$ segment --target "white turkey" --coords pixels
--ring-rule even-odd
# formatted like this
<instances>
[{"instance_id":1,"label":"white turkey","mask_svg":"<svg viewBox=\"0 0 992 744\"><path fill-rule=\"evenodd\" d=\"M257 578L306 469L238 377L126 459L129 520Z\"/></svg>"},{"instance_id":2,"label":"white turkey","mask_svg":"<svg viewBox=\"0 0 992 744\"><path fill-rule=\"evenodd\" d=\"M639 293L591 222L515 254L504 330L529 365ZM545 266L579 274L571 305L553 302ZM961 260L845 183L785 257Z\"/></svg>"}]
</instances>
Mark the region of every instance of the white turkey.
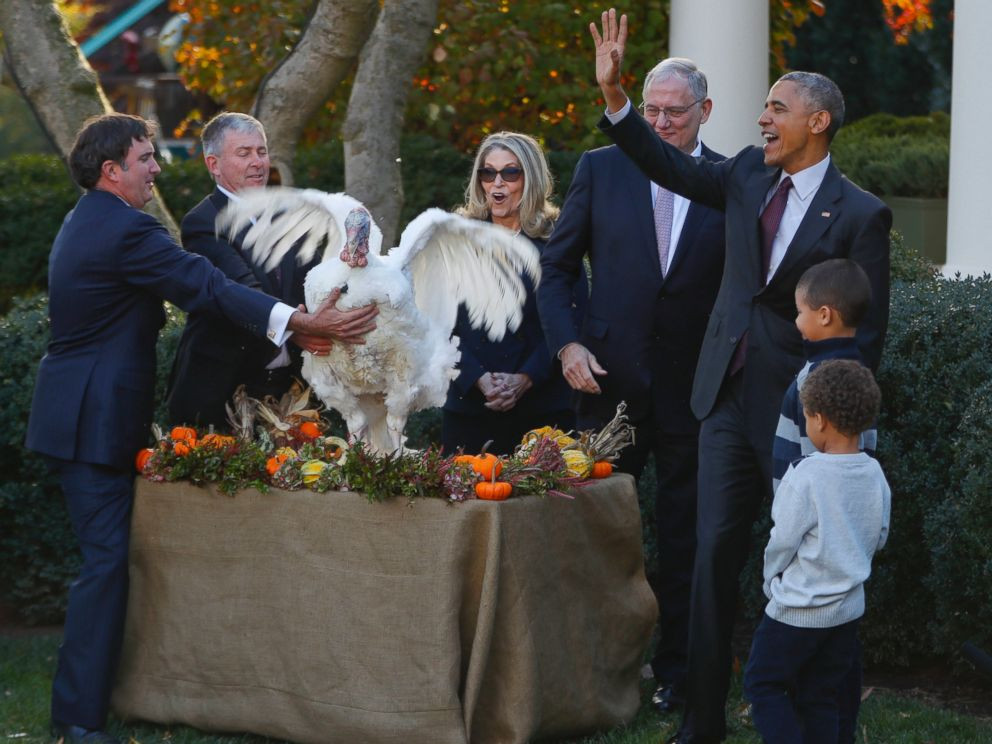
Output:
<instances>
[{"instance_id":1,"label":"white turkey","mask_svg":"<svg viewBox=\"0 0 992 744\"><path fill-rule=\"evenodd\" d=\"M352 439L362 439L373 452L390 453L403 449L403 433L409 413L443 404L450 381L457 376L458 340L452 333L460 303L465 303L473 327L483 327L494 342L520 325L526 290L520 274L527 273L536 285L540 274L538 253L530 242L499 226L428 208L405 227L398 246L381 256L382 233L362 204L348 195L286 188L269 188L242 192L242 199L231 203L217 219L218 231L234 235L247 228L242 243L256 262L272 270L295 244L299 263L306 263L321 249L323 261L308 272L304 285L307 308L312 311L336 288L343 288L337 307L347 309L377 302L379 310L375 329L365 337L365 344L335 343L326 357L304 353L302 374L325 405L342 413Z\"/></svg>"}]
</instances>

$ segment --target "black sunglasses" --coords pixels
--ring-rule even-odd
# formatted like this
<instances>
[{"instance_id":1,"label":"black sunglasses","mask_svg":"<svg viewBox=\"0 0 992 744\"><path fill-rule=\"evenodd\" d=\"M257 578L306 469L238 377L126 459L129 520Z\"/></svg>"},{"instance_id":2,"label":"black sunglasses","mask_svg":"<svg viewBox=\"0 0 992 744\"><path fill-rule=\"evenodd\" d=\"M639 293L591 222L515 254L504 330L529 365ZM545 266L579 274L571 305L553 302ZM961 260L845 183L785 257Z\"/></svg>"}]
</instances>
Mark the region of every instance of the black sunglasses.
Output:
<instances>
[{"instance_id":1,"label":"black sunglasses","mask_svg":"<svg viewBox=\"0 0 992 744\"><path fill-rule=\"evenodd\" d=\"M497 170L490 167L481 168L477 170L478 175L481 181L487 183L491 183L495 181L497 175L501 176L503 181L508 182L516 182L523 174L523 169L515 166L507 166L501 170Z\"/></svg>"}]
</instances>

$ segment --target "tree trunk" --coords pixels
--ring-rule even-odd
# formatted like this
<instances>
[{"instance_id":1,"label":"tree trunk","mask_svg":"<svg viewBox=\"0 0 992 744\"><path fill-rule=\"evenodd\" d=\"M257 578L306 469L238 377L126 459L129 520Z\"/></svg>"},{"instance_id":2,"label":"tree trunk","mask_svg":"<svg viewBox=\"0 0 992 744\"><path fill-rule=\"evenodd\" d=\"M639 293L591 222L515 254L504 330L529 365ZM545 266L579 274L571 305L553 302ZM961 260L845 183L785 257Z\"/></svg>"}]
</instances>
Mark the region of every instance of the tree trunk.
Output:
<instances>
[{"instance_id":1,"label":"tree trunk","mask_svg":"<svg viewBox=\"0 0 992 744\"><path fill-rule=\"evenodd\" d=\"M53 3L41 0L0 0L0 26L3 30L5 47L4 57L12 79L56 149L67 159L78 132L87 118L113 111L100 86L97 76L65 29L62 17ZM163 222L174 236L178 236L178 227L157 192L146 209Z\"/></svg>"},{"instance_id":2,"label":"tree trunk","mask_svg":"<svg viewBox=\"0 0 992 744\"><path fill-rule=\"evenodd\" d=\"M400 138L411 81L421 62L437 16L438 0L386 0L370 39L362 50L342 132L344 144L346 191L366 205L383 232L383 248L387 249L396 244L403 199L400 156Z\"/></svg>"},{"instance_id":3,"label":"tree trunk","mask_svg":"<svg viewBox=\"0 0 992 744\"><path fill-rule=\"evenodd\" d=\"M271 162L278 170L282 185L293 185L292 164L298 142L305 126L313 115L326 101L335 87L351 70L372 29L378 7L378 0L319 0L300 40L294 48L262 82L251 113L265 126Z\"/></svg>"}]
</instances>

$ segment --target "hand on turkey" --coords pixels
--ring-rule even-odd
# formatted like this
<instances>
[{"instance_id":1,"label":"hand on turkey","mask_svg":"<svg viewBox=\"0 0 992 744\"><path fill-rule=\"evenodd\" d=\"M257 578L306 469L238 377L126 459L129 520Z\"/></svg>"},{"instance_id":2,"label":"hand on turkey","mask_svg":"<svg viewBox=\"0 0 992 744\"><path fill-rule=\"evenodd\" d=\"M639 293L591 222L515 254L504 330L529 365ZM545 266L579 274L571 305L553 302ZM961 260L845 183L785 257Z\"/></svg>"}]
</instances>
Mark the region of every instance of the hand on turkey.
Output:
<instances>
[{"instance_id":1,"label":"hand on turkey","mask_svg":"<svg viewBox=\"0 0 992 744\"><path fill-rule=\"evenodd\" d=\"M377 305L371 304L348 310L340 310L335 306L341 292L339 288L335 288L313 314L308 314L297 311L291 316L288 327L295 332L324 337L336 341L352 344L365 344L364 336L376 327L374 319L378 312Z\"/></svg>"}]
</instances>

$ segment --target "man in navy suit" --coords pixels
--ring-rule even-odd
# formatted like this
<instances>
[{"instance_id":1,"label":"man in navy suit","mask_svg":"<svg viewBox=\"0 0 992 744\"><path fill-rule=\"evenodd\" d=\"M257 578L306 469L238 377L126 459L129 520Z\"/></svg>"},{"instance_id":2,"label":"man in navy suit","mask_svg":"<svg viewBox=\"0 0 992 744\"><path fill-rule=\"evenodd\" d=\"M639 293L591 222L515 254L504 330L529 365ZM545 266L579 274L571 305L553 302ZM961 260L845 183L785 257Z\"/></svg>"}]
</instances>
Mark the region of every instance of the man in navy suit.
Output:
<instances>
[{"instance_id":1,"label":"man in navy suit","mask_svg":"<svg viewBox=\"0 0 992 744\"><path fill-rule=\"evenodd\" d=\"M657 139L638 116L630 115L630 104L620 85L620 67L626 39L626 18L611 10L602 14L602 36L594 23L590 27L596 46L596 73L608 110L600 126L648 176L676 192L725 212L727 243L724 277L705 336L692 391L691 408L701 421L697 548L692 587L686 710L680 731L673 740L682 744L720 742L726 735L725 710L731 664L731 642L740 572L747 557L750 531L762 499L771 497L772 444L783 394L804 361L802 339L795 325L795 288L800 276L810 266L831 258L849 258L861 264L872 284L873 304L856 337L864 359L874 369L879 363L888 317L890 211L880 200L847 181L830 161L829 143L844 119L844 99L834 82L816 73L790 72L772 86L759 120L765 147L748 147L720 164L691 158ZM853 720L841 735L853 740Z\"/></svg>"},{"instance_id":2,"label":"man in navy suit","mask_svg":"<svg viewBox=\"0 0 992 744\"><path fill-rule=\"evenodd\" d=\"M274 349L271 343L206 310L189 313L171 372L167 399L170 422L227 428L226 404L240 384L245 384L247 394L260 400L269 394L279 398L299 375L301 363L300 346L313 345L315 340L294 335L293 342ZM218 213L243 190L266 186L270 165L264 128L258 120L243 113L223 112L209 121L202 132L203 159L217 187L185 216L181 224L181 240L185 250L205 256L231 280L275 296L294 308L304 302L303 280L311 265L297 266L295 250L288 253L276 270L268 272L252 263L242 248L240 235L229 240L216 234L215 224Z\"/></svg>"},{"instance_id":3,"label":"man in navy suit","mask_svg":"<svg viewBox=\"0 0 992 744\"><path fill-rule=\"evenodd\" d=\"M68 157L73 180L86 191L64 221L51 250L49 270L50 343L39 367L28 427L26 447L46 456L59 476L71 521L83 555L81 572L70 588L66 620L52 692L52 721L55 734L68 742L118 742L103 730L120 648L128 589L128 542L135 453L147 444L153 408L156 338L164 321L163 298L188 311L211 311L279 346L291 332L348 343L362 343L364 334L374 327L375 306L344 312L335 309L335 293L312 316L231 281L205 259L183 251L158 221L139 210L151 199L155 176L161 171L154 158L152 125L139 117L111 113L86 121Z\"/></svg>"},{"instance_id":4,"label":"man in navy suit","mask_svg":"<svg viewBox=\"0 0 992 744\"><path fill-rule=\"evenodd\" d=\"M686 664L690 590L695 541L698 422L688 407L692 380L706 325L719 287L724 257L724 219L720 212L675 195L651 182L616 146L586 152L579 161L559 220L542 257L542 279L538 290L541 319L552 351L560 355L565 377L579 395L580 428L600 427L614 416L618 402L627 401L630 420L636 427L635 445L624 451L618 468L639 477L649 453L654 453L657 481L655 500L659 561L656 590L659 606L659 641L651 663L658 686L653 703L663 712L681 705ZM672 58L661 61L646 76L643 91L643 115L654 136L691 155L715 161L722 158L701 144L698 133L712 110L705 76L690 59ZM591 262L592 292L582 332L572 322L570 292L586 255Z\"/></svg>"}]
</instances>

